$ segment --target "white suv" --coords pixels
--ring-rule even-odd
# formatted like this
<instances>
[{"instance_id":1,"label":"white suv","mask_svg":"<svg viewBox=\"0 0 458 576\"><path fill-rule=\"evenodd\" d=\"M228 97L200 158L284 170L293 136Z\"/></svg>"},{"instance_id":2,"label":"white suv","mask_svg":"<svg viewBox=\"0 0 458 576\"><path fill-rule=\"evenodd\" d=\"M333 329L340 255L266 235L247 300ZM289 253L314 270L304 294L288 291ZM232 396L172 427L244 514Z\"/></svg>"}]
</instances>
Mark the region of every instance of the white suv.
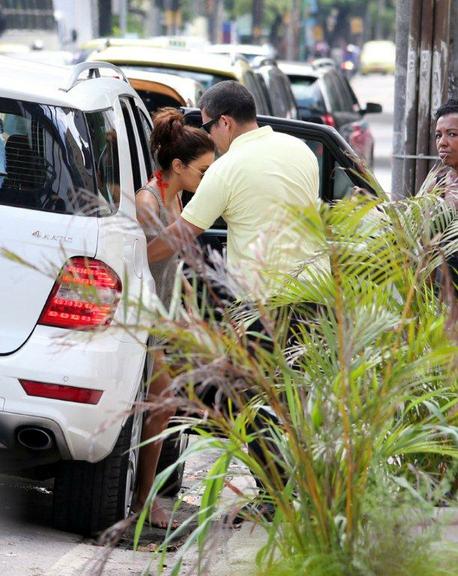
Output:
<instances>
[{"instance_id":1,"label":"white suv","mask_svg":"<svg viewBox=\"0 0 458 576\"><path fill-rule=\"evenodd\" d=\"M107 63L85 62L68 69L2 58L0 96L0 295L0 472L43 478L54 477L54 523L59 528L92 535L128 514L135 480L138 450L128 450L139 442L142 416L129 416L129 410L143 392L146 332L134 335L119 327L119 323L135 325L137 310L124 304L127 299L151 301L155 287L147 265L145 236L136 221L134 193L145 181L152 168L148 144L152 128L147 110L120 70Z\"/></svg>"}]
</instances>

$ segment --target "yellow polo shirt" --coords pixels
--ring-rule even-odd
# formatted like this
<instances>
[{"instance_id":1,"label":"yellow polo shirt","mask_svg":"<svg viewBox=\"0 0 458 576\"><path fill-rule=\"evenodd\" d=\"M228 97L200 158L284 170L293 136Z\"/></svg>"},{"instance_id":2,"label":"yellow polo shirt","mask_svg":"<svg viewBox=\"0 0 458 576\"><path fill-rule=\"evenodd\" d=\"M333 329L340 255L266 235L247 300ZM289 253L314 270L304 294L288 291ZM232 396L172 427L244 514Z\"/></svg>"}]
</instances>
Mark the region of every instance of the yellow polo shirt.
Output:
<instances>
[{"instance_id":1,"label":"yellow polo shirt","mask_svg":"<svg viewBox=\"0 0 458 576\"><path fill-rule=\"evenodd\" d=\"M232 142L228 151L214 162L206 172L194 196L184 209L181 215L185 220L202 229L209 229L217 218L222 216L227 224L227 266L240 286L241 297L262 298L270 294L278 287L278 277L274 279L277 274L293 273L300 268L315 267L326 270L329 265L327 258L321 254L321 249L311 236L304 241L304 233L298 234L292 228L284 206L319 206L319 171L317 159L311 150L302 140L286 134L274 132L270 126L264 126L241 135Z\"/></svg>"}]
</instances>

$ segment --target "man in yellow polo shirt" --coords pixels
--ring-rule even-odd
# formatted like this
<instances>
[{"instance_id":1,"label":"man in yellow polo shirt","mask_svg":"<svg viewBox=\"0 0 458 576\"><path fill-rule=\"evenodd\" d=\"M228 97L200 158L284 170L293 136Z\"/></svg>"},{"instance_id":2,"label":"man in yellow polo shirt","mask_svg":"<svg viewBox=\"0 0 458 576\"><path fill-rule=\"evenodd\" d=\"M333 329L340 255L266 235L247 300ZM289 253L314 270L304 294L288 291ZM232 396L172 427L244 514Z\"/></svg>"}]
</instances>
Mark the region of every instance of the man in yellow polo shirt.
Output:
<instances>
[{"instance_id":1,"label":"man in yellow polo shirt","mask_svg":"<svg viewBox=\"0 0 458 576\"><path fill-rule=\"evenodd\" d=\"M150 262L159 261L210 227L220 215L227 223L227 268L237 282L239 298L250 300L260 300L276 291L279 275L293 273L306 277L309 268L324 270L328 269L328 260L310 234L309 241L304 241L304 232L299 236L294 231L287 213L287 206L317 206L319 197L319 171L316 157L303 141L290 135L274 132L270 126L258 127L255 104L250 92L238 82L224 81L213 86L205 92L200 101L204 129L209 133L221 155L207 170L192 200L187 204L178 220L166 229L163 235L148 244L148 258Z\"/></svg>"}]
</instances>

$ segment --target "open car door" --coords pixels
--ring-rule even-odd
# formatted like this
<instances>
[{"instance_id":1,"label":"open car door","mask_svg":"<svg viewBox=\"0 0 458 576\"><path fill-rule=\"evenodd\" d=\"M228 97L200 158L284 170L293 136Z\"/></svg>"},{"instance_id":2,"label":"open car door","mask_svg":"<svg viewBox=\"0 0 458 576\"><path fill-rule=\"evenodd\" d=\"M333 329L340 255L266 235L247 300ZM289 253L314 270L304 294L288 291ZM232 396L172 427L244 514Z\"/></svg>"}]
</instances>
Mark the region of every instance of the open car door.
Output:
<instances>
[{"instance_id":1,"label":"open car door","mask_svg":"<svg viewBox=\"0 0 458 576\"><path fill-rule=\"evenodd\" d=\"M348 144L334 128L324 125L301 121L260 115L257 118L259 126L269 125L276 131L286 133L304 140L318 158L320 182L320 196L323 201L330 203L351 195L356 187L364 188L370 193L376 195L375 191L365 179L364 170L369 170L362 162ZM226 225L223 219L219 218L210 229L201 236L201 241L220 251L224 248L226 241ZM202 123L200 110L194 109L184 109L186 123L195 126L200 127ZM185 204L190 196L182 198Z\"/></svg>"}]
</instances>

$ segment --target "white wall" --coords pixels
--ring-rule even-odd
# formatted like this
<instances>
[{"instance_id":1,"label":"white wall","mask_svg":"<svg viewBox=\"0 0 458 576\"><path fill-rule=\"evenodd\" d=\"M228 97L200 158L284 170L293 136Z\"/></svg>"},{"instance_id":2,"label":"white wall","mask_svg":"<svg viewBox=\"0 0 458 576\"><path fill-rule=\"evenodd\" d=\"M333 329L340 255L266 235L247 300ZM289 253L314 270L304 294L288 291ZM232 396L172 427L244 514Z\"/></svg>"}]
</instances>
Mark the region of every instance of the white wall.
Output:
<instances>
[{"instance_id":1,"label":"white wall","mask_svg":"<svg viewBox=\"0 0 458 576\"><path fill-rule=\"evenodd\" d=\"M71 49L75 47L71 39L71 32L73 28L77 33L76 47L93 38L97 35L97 0L53 0L55 13L58 18L58 27L61 46L64 49Z\"/></svg>"}]
</instances>

